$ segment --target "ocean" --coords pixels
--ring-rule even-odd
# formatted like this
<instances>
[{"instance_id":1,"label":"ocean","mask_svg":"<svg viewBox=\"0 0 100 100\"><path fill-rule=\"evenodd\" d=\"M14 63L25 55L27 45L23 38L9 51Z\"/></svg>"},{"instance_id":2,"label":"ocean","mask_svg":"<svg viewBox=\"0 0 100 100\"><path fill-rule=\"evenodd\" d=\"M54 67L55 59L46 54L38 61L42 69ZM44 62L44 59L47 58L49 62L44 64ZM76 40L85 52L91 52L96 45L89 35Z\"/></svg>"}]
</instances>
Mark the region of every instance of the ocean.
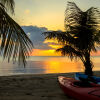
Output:
<instances>
[{"instance_id":1,"label":"ocean","mask_svg":"<svg viewBox=\"0 0 100 100\"><path fill-rule=\"evenodd\" d=\"M71 61L68 57L64 57L58 56L60 57L54 56L49 56L51 57L45 56L32 56L27 60L27 64L26 67L22 66L23 65L19 65L16 63L14 64L11 62L8 63L5 59L4 62L1 57L0 60L0 76L18 75L19 74L40 74L55 73L62 73L77 72L82 72L84 71L84 67L81 61L79 60L75 60ZM100 71L100 56L94 56L96 57L91 57L94 64L93 72L94 71Z\"/></svg>"}]
</instances>

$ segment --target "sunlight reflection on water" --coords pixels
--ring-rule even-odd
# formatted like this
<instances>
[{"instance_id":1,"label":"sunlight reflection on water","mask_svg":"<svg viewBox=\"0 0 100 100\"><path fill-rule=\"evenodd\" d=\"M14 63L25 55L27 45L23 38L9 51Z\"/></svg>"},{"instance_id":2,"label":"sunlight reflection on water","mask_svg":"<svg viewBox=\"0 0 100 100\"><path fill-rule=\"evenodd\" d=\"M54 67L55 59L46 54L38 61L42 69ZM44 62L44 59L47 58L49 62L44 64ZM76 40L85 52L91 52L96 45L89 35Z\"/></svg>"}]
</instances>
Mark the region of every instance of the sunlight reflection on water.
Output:
<instances>
[{"instance_id":1,"label":"sunlight reflection on water","mask_svg":"<svg viewBox=\"0 0 100 100\"><path fill-rule=\"evenodd\" d=\"M20 66L17 64L13 64L12 62L8 63L6 62L8 61L3 61L3 63L0 57L0 75L7 75L22 74L38 74L53 73L61 73L76 72L82 72L84 70L83 63L82 65L81 61L72 61L66 57L30 57L30 60L29 58L26 66L24 69L24 66L20 65ZM93 62L95 67L94 68L93 70L100 70L100 57L92 57Z\"/></svg>"}]
</instances>

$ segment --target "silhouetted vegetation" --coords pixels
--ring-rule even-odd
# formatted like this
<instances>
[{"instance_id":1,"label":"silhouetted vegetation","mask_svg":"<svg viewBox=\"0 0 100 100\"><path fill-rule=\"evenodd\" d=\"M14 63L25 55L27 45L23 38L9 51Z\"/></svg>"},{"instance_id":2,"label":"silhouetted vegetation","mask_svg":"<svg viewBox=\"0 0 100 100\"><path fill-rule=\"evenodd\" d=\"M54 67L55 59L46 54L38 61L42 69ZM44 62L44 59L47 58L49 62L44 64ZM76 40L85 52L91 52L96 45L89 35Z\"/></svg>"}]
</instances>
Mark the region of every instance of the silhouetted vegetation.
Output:
<instances>
[{"instance_id":1,"label":"silhouetted vegetation","mask_svg":"<svg viewBox=\"0 0 100 100\"><path fill-rule=\"evenodd\" d=\"M32 42L30 40L20 26L6 13L9 12L12 14L14 14L14 7L15 5L14 0L0 0L0 53L2 57L3 55L3 58L8 58L8 60L9 62L11 58L12 59L14 63L16 60L17 59L20 65L21 61L25 66L26 62L26 58L29 56L29 52L32 50L33 46Z\"/></svg>"},{"instance_id":2,"label":"silhouetted vegetation","mask_svg":"<svg viewBox=\"0 0 100 100\"><path fill-rule=\"evenodd\" d=\"M60 45L61 43L63 47L56 50L58 52L59 50L62 54L62 55L70 57L72 61L75 57L75 59L80 58L83 63L85 67L85 74L89 75L93 75L93 70L92 72L93 65L90 55L92 51L95 52L97 51L97 44L99 47L100 41L100 12L97 8L93 7L92 7L86 11L82 11L74 2L68 2L68 4L65 13L65 30L66 30L65 32L55 31L47 32L43 33L46 37L46 39L57 39ZM72 67L70 66L65 66L68 67Z\"/></svg>"}]
</instances>

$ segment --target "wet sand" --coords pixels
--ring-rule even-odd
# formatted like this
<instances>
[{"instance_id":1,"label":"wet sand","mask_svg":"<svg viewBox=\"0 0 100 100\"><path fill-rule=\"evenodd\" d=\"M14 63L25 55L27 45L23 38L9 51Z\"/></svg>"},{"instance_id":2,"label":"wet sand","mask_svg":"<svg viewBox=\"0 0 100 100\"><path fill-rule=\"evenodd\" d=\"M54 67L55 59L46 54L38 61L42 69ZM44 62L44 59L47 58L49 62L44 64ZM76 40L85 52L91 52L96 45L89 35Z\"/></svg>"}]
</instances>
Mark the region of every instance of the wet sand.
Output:
<instances>
[{"instance_id":1,"label":"wet sand","mask_svg":"<svg viewBox=\"0 0 100 100\"><path fill-rule=\"evenodd\" d=\"M74 73L66 73L64 74L41 74L33 75L35 74L27 75L22 75L6 76L0 76L0 100L73 100L73 99L66 96L60 88L58 82L57 77L61 75L68 77L74 77ZM100 76L100 72L95 72L96 77L97 76Z\"/></svg>"}]
</instances>

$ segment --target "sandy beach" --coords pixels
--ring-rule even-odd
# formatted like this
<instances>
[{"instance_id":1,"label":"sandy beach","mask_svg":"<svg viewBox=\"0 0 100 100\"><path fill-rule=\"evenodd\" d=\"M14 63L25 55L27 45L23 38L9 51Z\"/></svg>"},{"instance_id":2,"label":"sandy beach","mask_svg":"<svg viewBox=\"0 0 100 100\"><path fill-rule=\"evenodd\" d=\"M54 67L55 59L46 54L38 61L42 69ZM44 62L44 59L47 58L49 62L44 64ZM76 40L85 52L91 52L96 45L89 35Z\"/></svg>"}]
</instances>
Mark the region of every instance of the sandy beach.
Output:
<instances>
[{"instance_id":1,"label":"sandy beach","mask_svg":"<svg viewBox=\"0 0 100 100\"><path fill-rule=\"evenodd\" d=\"M66 96L60 88L57 80L57 77L61 75L68 77L74 77L74 73L66 73L64 74L41 74L33 75L35 74L27 75L22 75L6 76L0 76L0 100L73 100L73 99ZM100 76L99 72L97 72L93 73L97 76Z\"/></svg>"}]
</instances>

